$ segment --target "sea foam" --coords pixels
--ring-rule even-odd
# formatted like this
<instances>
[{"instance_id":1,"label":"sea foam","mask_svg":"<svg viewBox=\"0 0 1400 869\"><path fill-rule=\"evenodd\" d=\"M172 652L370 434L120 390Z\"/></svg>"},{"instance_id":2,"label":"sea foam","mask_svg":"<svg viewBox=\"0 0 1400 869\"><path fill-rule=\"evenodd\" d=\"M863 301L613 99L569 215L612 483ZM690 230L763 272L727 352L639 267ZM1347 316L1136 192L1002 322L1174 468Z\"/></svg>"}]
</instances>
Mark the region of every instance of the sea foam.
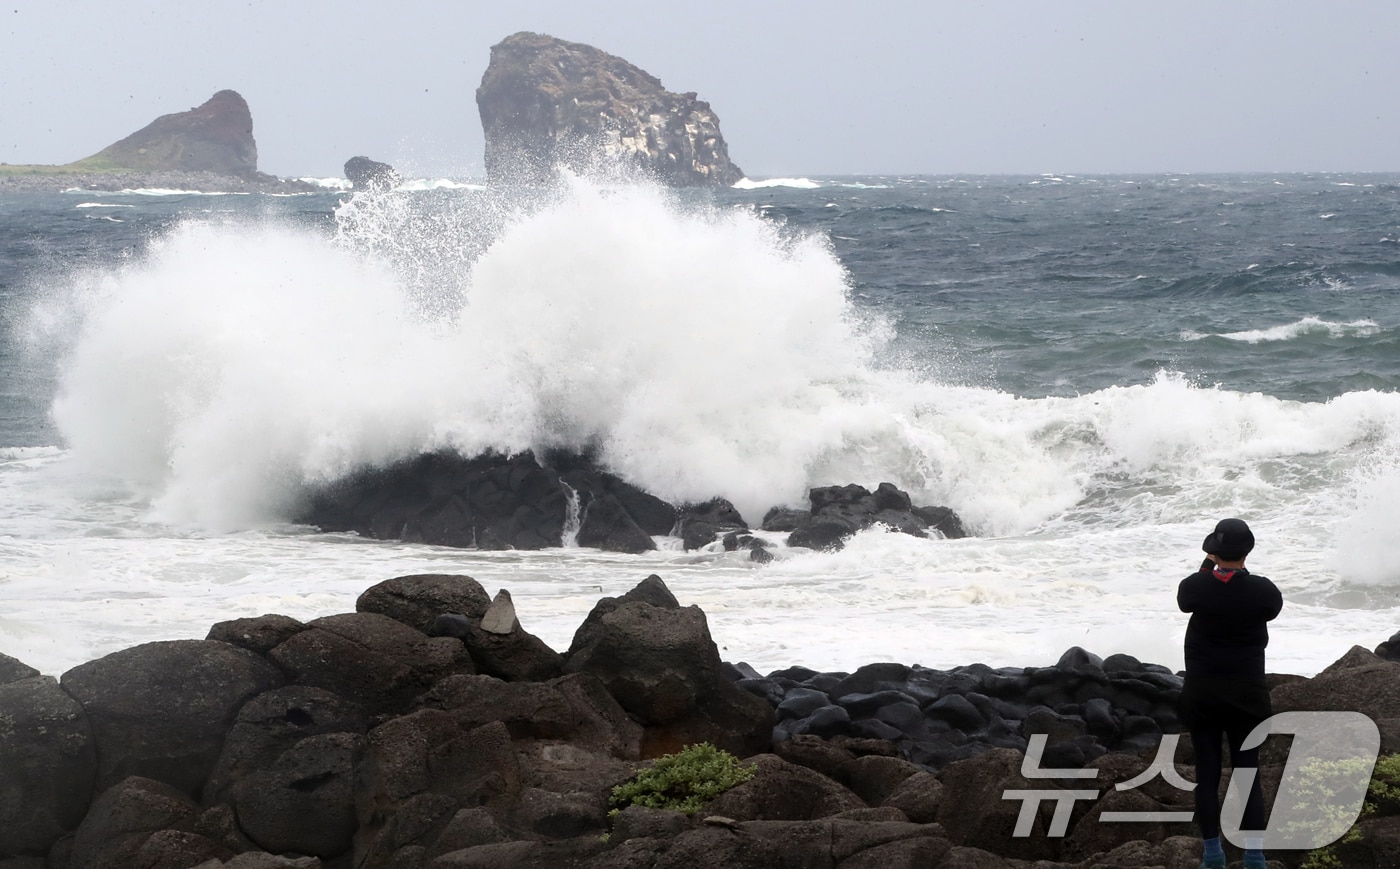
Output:
<instances>
[{"instance_id":1,"label":"sea foam","mask_svg":"<svg viewBox=\"0 0 1400 869\"><path fill-rule=\"evenodd\" d=\"M788 232L745 209L690 202L655 187L574 182L561 191L526 199L486 190L356 194L340 209L335 233L264 222L185 221L121 268L79 277L68 288L79 336L64 354L54 417L78 465L150 502L153 518L179 526L226 531L270 526L289 517L308 487L427 450L587 449L628 480L673 502L729 497L753 524L774 504L803 505L812 485L894 482L921 503L951 505L980 535L1083 534L1086 528L1160 528L1205 511L1257 516L1305 530L1308 546L1326 539L1355 486L1348 474L1395 455L1400 403L1393 394L1357 393L1320 405L1202 386L1165 371L1152 382L1065 398L1023 399L997 390L941 384L935 370L902 370L877 363L891 330L852 304L848 276L823 238Z\"/></svg>"}]
</instances>

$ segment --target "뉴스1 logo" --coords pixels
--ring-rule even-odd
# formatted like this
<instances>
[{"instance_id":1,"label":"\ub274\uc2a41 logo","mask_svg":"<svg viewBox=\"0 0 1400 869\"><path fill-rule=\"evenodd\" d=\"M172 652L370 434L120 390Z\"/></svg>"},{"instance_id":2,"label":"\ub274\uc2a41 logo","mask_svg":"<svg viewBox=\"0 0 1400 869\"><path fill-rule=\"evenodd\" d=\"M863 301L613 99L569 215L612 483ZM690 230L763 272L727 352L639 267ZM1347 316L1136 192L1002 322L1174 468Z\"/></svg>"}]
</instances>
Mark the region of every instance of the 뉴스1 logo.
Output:
<instances>
[{"instance_id":1,"label":"\ub274\uc2a41 logo","mask_svg":"<svg viewBox=\"0 0 1400 869\"><path fill-rule=\"evenodd\" d=\"M1231 776L1221 812L1222 836L1241 847L1245 836L1262 837L1267 850L1310 850L1323 847L1342 837L1359 817L1380 746L1379 730L1370 718L1357 712L1293 711L1276 714L1259 725L1244 739L1243 749L1258 747L1270 733L1292 733L1293 739L1266 829L1260 831L1239 829L1249 788L1258 770L1239 768ZM1042 801L1053 801L1055 806L1047 833L1050 837L1064 837L1075 801L1097 799L1098 789L1005 789L1002 799L1023 801L1012 836L1028 837ZM1167 784L1187 792L1196 786L1177 772L1173 760L1180 734L1165 734L1150 766L1131 780L1115 784L1115 791L1129 791L1160 775ZM1043 733L1030 736L1020 774L1027 779L1080 779L1096 777L1096 769L1044 769L1039 766L1049 737ZM1099 820L1106 823L1191 821L1193 811L1105 811Z\"/></svg>"}]
</instances>

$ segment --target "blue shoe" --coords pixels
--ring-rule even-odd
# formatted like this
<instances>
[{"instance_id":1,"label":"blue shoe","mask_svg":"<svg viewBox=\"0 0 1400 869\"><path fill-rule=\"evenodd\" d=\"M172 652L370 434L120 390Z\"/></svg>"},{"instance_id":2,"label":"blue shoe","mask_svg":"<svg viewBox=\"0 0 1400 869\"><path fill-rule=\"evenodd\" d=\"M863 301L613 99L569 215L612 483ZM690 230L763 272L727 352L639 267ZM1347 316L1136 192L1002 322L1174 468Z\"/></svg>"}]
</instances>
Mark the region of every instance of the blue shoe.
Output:
<instances>
[{"instance_id":1,"label":"blue shoe","mask_svg":"<svg viewBox=\"0 0 1400 869\"><path fill-rule=\"evenodd\" d=\"M1203 858L1199 869L1227 869L1227 865L1224 855L1217 857L1211 857ZM1249 867L1249 869L1254 869L1254 867Z\"/></svg>"},{"instance_id":2,"label":"blue shoe","mask_svg":"<svg viewBox=\"0 0 1400 869\"><path fill-rule=\"evenodd\" d=\"M1246 851L1244 855L1243 864L1244 869L1268 869L1265 856L1259 852L1252 852Z\"/></svg>"}]
</instances>

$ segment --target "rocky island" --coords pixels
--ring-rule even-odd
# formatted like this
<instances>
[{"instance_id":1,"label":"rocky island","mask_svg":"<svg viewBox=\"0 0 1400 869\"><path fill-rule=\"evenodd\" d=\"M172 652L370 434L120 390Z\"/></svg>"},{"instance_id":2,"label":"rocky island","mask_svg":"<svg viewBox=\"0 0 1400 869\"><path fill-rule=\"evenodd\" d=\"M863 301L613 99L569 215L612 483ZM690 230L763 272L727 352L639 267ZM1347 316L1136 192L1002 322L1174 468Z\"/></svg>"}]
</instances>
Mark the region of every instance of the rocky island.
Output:
<instances>
[{"instance_id":1,"label":"rocky island","mask_svg":"<svg viewBox=\"0 0 1400 869\"><path fill-rule=\"evenodd\" d=\"M234 90L219 90L206 102L187 111L162 115L141 129L82 160L62 165L0 165L0 191L45 191L67 189L114 190L157 187L226 192L303 192L317 189L300 182L284 180L258 171L252 117L246 100Z\"/></svg>"},{"instance_id":2,"label":"rocky island","mask_svg":"<svg viewBox=\"0 0 1400 869\"><path fill-rule=\"evenodd\" d=\"M731 160L714 111L694 93L674 93L665 89L659 79L625 60L585 44L569 42L546 35L524 32L511 35L496 45L476 96L485 137L485 166L491 180L533 183L548 179L556 166L587 170L595 166L601 154L673 186L729 186L745 177Z\"/></svg>"}]
</instances>

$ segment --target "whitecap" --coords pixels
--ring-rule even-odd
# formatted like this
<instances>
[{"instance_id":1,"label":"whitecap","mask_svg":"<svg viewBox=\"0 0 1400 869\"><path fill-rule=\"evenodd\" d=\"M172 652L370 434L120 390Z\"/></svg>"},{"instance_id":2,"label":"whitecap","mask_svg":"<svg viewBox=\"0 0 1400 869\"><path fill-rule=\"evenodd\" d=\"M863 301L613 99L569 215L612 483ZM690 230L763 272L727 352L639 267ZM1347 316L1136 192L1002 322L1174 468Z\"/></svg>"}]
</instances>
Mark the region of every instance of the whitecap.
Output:
<instances>
[{"instance_id":1,"label":"whitecap","mask_svg":"<svg viewBox=\"0 0 1400 869\"><path fill-rule=\"evenodd\" d=\"M417 179L407 180L396 186L395 190L412 192L436 190L488 190L488 186L480 183L460 181L444 178L436 179Z\"/></svg>"},{"instance_id":2,"label":"whitecap","mask_svg":"<svg viewBox=\"0 0 1400 869\"><path fill-rule=\"evenodd\" d=\"M747 178L741 179L733 185L731 189L748 190L781 187L800 189L819 189L821 184L811 179L800 177L795 178L775 178L762 180Z\"/></svg>"},{"instance_id":3,"label":"whitecap","mask_svg":"<svg viewBox=\"0 0 1400 869\"><path fill-rule=\"evenodd\" d=\"M1364 319L1343 323L1334 322L1311 316L1294 322L1263 329L1255 329L1219 334L1220 338L1254 344L1293 340L1311 334L1326 334L1332 337L1352 337L1361 338L1373 336L1381 330L1379 326L1374 320Z\"/></svg>"},{"instance_id":4,"label":"whitecap","mask_svg":"<svg viewBox=\"0 0 1400 869\"><path fill-rule=\"evenodd\" d=\"M295 179L301 182L333 190L350 190L353 186L352 182L345 178L331 177L302 177Z\"/></svg>"}]
</instances>

